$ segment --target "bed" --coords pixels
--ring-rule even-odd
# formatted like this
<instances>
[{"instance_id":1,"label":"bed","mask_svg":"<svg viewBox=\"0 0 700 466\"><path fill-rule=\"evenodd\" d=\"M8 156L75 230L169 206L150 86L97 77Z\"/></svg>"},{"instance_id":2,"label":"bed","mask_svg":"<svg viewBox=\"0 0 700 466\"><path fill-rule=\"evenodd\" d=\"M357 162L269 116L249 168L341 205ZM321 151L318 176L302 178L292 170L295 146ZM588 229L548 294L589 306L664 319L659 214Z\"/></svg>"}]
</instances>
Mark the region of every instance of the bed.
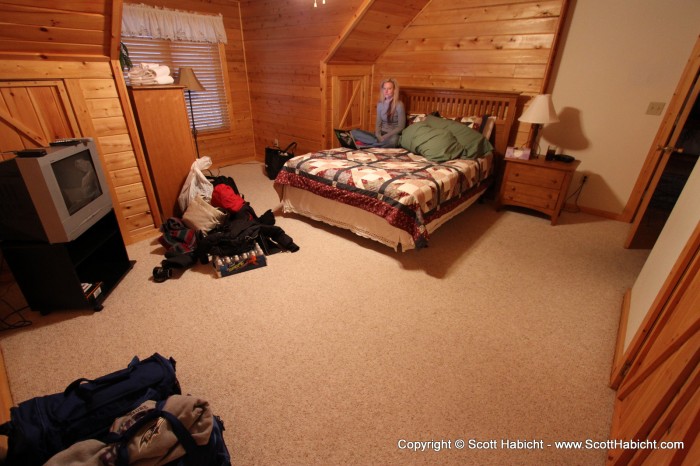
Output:
<instances>
[{"instance_id":1,"label":"bed","mask_svg":"<svg viewBox=\"0 0 700 466\"><path fill-rule=\"evenodd\" d=\"M273 183L279 195L284 213L293 213L342 228L402 251L426 247L431 233L446 222L466 209L484 195L488 188L496 183L515 116L518 94L459 90L402 88L401 93L409 123L435 117L426 115L432 114L446 120L456 120L480 130L490 127L489 140L491 151L466 158L437 161L403 148L390 149L370 148L357 150L337 148L296 156L286 163Z\"/></svg>"}]
</instances>

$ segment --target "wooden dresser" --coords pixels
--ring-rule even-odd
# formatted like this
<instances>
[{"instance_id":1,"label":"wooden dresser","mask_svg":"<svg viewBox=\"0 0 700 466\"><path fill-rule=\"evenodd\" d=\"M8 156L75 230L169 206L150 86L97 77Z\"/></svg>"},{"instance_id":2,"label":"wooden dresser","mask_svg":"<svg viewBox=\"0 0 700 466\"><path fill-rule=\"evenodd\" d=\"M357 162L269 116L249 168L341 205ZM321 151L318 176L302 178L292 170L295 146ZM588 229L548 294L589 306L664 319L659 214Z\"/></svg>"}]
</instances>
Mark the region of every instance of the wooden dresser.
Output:
<instances>
[{"instance_id":1,"label":"wooden dresser","mask_svg":"<svg viewBox=\"0 0 700 466\"><path fill-rule=\"evenodd\" d=\"M172 216L182 216L176 202L192 164L197 158L186 107L183 86L167 85L169 86L133 86L129 88L130 99L138 125L151 179L159 205L162 222Z\"/></svg>"},{"instance_id":2,"label":"wooden dresser","mask_svg":"<svg viewBox=\"0 0 700 466\"><path fill-rule=\"evenodd\" d=\"M556 224L567 194L573 174L580 163L579 159L568 163L540 159L526 160L506 158L504 175L499 196L498 206L510 205L523 207L536 210L550 216L552 225Z\"/></svg>"}]
</instances>

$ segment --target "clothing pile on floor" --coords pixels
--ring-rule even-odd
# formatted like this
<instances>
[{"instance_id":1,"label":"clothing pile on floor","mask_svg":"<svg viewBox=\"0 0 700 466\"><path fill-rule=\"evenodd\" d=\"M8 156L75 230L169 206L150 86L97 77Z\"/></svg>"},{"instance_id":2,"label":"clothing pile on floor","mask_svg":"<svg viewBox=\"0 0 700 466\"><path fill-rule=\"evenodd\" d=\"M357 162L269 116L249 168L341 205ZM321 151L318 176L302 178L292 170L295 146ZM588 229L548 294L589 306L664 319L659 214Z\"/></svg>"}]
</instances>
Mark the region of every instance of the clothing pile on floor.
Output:
<instances>
[{"instance_id":1,"label":"clothing pile on floor","mask_svg":"<svg viewBox=\"0 0 700 466\"><path fill-rule=\"evenodd\" d=\"M209 263L213 257L231 258L236 257L248 257L251 252L260 251L266 256L280 252L295 252L300 249L281 227L275 225L275 217L270 209L259 216L239 192L233 179L225 176L207 178L212 186L211 199L207 199L200 194L196 194L187 201L182 217L170 217L162 225L159 241L166 250L164 259L159 267L153 269L153 279L157 282L163 282L173 276L173 270L181 270L189 268L199 261L202 265Z\"/></svg>"},{"instance_id":2,"label":"clothing pile on floor","mask_svg":"<svg viewBox=\"0 0 700 466\"><path fill-rule=\"evenodd\" d=\"M165 85L174 83L174 79L170 74L170 69L168 66L150 63L140 63L131 68L127 73L130 85Z\"/></svg>"}]
</instances>

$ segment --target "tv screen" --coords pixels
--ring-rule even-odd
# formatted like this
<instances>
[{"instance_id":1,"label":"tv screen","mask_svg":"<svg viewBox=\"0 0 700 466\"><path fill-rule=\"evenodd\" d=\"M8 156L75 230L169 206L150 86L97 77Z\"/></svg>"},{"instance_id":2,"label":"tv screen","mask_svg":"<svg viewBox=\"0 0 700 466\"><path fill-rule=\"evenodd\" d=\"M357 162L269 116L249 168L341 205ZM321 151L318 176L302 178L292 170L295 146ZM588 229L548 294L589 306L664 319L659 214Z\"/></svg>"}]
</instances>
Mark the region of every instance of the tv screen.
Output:
<instances>
[{"instance_id":1,"label":"tv screen","mask_svg":"<svg viewBox=\"0 0 700 466\"><path fill-rule=\"evenodd\" d=\"M60 190L67 210L70 216L74 214L94 200L98 198L102 193L96 170L88 149L61 160L52 163L51 167Z\"/></svg>"},{"instance_id":2,"label":"tv screen","mask_svg":"<svg viewBox=\"0 0 700 466\"><path fill-rule=\"evenodd\" d=\"M108 186L96 145L91 138L83 138L65 145L53 145L42 151L19 154L14 158L0 163L0 240L27 241L43 241L51 243L63 243L73 241L93 225L113 208Z\"/></svg>"}]
</instances>

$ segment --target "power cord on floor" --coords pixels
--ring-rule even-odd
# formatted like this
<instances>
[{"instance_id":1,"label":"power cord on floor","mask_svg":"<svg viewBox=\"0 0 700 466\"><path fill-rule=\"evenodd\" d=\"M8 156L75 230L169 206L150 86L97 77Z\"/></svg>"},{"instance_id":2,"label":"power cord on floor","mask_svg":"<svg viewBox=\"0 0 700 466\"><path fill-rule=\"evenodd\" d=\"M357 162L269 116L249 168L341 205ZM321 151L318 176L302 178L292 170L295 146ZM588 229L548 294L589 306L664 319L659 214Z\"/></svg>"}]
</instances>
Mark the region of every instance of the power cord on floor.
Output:
<instances>
[{"instance_id":1,"label":"power cord on floor","mask_svg":"<svg viewBox=\"0 0 700 466\"><path fill-rule=\"evenodd\" d=\"M1 309L7 308L11 311L6 314L2 314L0 318L0 332L26 327L32 324L32 322L24 317L22 312L30 308L27 305L17 308L9 302L6 298L12 287L17 285L14 281L1 285L0 294ZM5 261L0 253L0 277L2 277L4 273Z\"/></svg>"},{"instance_id":2,"label":"power cord on floor","mask_svg":"<svg viewBox=\"0 0 700 466\"><path fill-rule=\"evenodd\" d=\"M564 206L568 205L567 203L571 198L575 196L575 200L572 208L568 208L564 207L563 210L567 212L576 213L580 212L580 209L578 205L578 200L581 193L584 185L587 181L588 177L587 175L583 175L579 187L568 197L565 199Z\"/></svg>"}]
</instances>

